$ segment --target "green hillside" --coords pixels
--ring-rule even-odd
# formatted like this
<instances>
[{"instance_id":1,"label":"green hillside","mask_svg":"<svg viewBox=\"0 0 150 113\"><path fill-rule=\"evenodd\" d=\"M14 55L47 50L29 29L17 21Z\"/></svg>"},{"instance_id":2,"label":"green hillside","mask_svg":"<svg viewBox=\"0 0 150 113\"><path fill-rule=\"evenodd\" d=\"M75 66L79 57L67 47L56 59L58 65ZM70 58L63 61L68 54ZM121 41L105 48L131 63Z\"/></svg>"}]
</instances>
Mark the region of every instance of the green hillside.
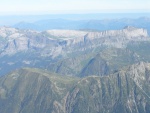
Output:
<instances>
[{"instance_id":1,"label":"green hillside","mask_svg":"<svg viewBox=\"0 0 150 113\"><path fill-rule=\"evenodd\" d=\"M148 63L141 62L136 64L129 66L115 73L108 76L92 76L81 78L65 76L62 76L42 70L33 68L25 68L17 70L7 75L0 78L0 113L60 113L121 113L149 113L150 111L149 107L150 103L150 88L149 84L150 80L150 64Z\"/></svg>"}]
</instances>

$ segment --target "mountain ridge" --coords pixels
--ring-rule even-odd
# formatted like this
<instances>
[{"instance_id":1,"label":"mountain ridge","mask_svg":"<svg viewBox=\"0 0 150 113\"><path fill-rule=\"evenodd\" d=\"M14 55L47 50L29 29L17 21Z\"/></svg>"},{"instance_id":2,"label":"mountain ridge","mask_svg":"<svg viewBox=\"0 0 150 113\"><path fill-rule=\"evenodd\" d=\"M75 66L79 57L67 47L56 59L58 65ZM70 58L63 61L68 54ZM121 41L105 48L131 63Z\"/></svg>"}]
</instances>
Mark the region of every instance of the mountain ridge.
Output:
<instances>
[{"instance_id":1,"label":"mountain ridge","mask_svg":"<svg viewBox=\"0 0 150 113\"><path fill-rule=\"evenodd\" d=\"M22 67L35 67L50 70L54 72L58 72L60 74L79 75L79 74L85 66L92 58L96 56L96 54L101 52L107 50L107 48L126 49L130 43L140 43L149 42L150 40L149 36L146 29L141 28L137 28L129 26L125 28L120 30L111 30L98 32L96 31L90 31L68 30L50 30L42 32L35 31L31 30L23 30L7 27L0 27L0 59L2 63L0 65L1 75L7 73L5 69L6 67L10 71ZM131 54L129 52L125 51L126 54ZM131 50L136 53L139 51ZM129 55L125 55L130 57L129 60L132 58ZM137 59L133 54L132 57ZM105 59L107 63L108 59ZM131 48L128 48L130 52L130 50ZM64 59L69 59L68 61ZM76 62L78 64L75 64L75 60ZM62 69L61 63L63 67ZM71 66L68 65L71 64Z\"/></svg>"},{"instance_id":2,"label":"mountain ridge","mask_svg":"<svg viewBox=\"0 0 150 113\"><path fill-rule=\"evenodd\" d=\"M46 113L50 112L59 113L77 113L75 112L82 113L84 112L89 113L95 113L99 112L101 113L105 112L110 113L120 113L120 111L123 113L148 113L150 110L148 107L150 103L149 99L150 93L148 89L150 89L149 85L150 71L150 64L148 63L140 62L119 71L111 75L102 77L96 76L91 76L83 78L79 78L65 77L61 78L61 76L53 76L51 72L50 76L47 72L44 73L36 69L25 68L14 72L6 76L0 78L0 91L1 89L0 98L0 106L4 106L0 110L1 112L10 113L10 109L12 113L20 112L21 113L30 112L34 112L38 113L42 112ZM11 103L8 106L7 102Z\"/></svg>"},{"instance_id":3,"label":"mountain ridge","mask_svg":"<svg viewBox=\"0 0 150 113\"><path fill-rule=\"evenodd\" d=\"M73 44L78 46L78 43L83 43L83 47L84 45L84 43L88 43L91 40L96 40L102 38L103 41L99 41L99 44L103 45L111 45L110 41L114 41L116 44L112 44L113 47L118 43L117 40L121 41L124 40L132 40L132 39L136 41L137 40L147 40L148 34L146 30L144 29L133 28L128 28L121 30L111 30L100 32L87 32L83 31L65 30L54 30L43 32L39 32L28 30L21 30L13 28L6 27L2 27L0 30L0 34L1 38L5 40L4 43L5 44L3 48L6 50L7 50L7 48L13 49L14 50L10 50L10 55L11 53L16 52L14 51L18 49L23 50L27 50L30 48L41 49L46 47L47 46L52 45L51 48L58 49L58 52L63 49L65 49L63 46L73 46ZM118 44L118 46L122 46L120 45ZM96 42L93 43L96 44ZM61 45L59 44L62 44L62 47ZM57 46L59 47L54 47ZM5 53L8 54L9 54L9 53Z\"/></svg>"},{"instance_id":4,"label":"mountain ridge","mask_svg":"<svg viewBox=\"0 0 150 113\"><path fill-rule=\"evenodd\" d=\"M24 22L26 23L20 24L19 23L11 27L13 27L23 29L31 29L36 30L43 31L51 29L63 29L82 30L96 30L100 31L109 30L117 30L121 29L125 26L132 26L141 28L148 29L148 33L150 33L150 29L147 23L149 23L150 22L150 18L148 17L141 17L137 18L127 18L105 19L93 19L87 20L89 19L81 20L74 20L56 19L42 20L38 22L28 23Z\"/></svg>"}]
</instances>

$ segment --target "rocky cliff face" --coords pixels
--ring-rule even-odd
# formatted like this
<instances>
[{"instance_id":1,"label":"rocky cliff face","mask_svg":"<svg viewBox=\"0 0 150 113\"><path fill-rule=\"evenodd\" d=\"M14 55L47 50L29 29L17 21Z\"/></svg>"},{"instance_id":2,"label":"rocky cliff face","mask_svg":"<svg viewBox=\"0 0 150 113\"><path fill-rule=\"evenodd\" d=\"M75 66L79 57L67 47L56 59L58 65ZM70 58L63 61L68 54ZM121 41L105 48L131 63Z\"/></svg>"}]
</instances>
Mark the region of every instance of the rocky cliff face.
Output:
<instances>
[{"instance_id":1,"label":"rocky cliff face","mask_svg":"<svg viewBox=\"0 0 150 113\"><path fill-rule=\"evenodd\" d=\"M104 45L118 47L124 47L130 41L148 40L148 35L146 30L132 27L127 27L122 30L114 30L99 32L87 32L83 31L65 30L51 30L43 32L39 32L28 30L21 30L13 28L6 27L2 27L1 29L0 27L0 37L2 41L1 48L1 54L4 55L10 54L14 54L21 51L35 50L42 49L43 52L41 54L46 56L46 52L49 56L53 55L54 57L67 53L72 53L74 50L79 51L83 51L84 49L93 48Z\"/></svg>"},{"instance_id":2,"label":"rocky cliff face","mask_svg":"<svg viewBox=\"0 0 150 113\"><path fill-rule=\"evenodd\" d=\"M87 74L81 74L85 75L89 75L87 71L83 71L83 69L88 70L88 64L95 68L97 66L93 66L97 63L90 63L90 60L95 57L99 52L100 54L102 49L104 52L106 48L126 49L129 43L138 43L147 41L148 43L150 40L145 29L130 27L128 26L121 30L111 30L99 32L84 31L70 30L51 30L40 32L29 30L23 30L7 27L0 27L0 62L2 62L0 65L1 75L7 73L6 67L8 71L18 68L23 67L34 67L47 69L61 74L74 75L79 75L79 73L83 72ZM108 71L107 67L111 67L109 65L111 61L107 59L102 58L107 66L105 70L100 68L104 68L101 63L97 68L101 73L107 74L106 70ZM129 60L127 64L133 59L133 61L139 58L135 58L134 55L130 55L134 57L132 58L129 55L126 55L127 57L129 56ZM90 70L91 74L95 74L94 70ZM124 65L125 61L121 65L121 67L127 65ZM134 51L130 52L134 54ZM121 54L125 54L122 51ZM112 61L114 57L110 55L112 57ZM108 55L109 53L111 51L108 51ZM125 51L125 53L129 53ZM137 56L135 52L136 57ZM118 55L120 54L115 54Z\"/></svg>"},{"instance_id":3,"label":"rocky cliff face","mask_svg":"<svg viewBox=\"0 0 150 113\"><path fill-rule=\"evenodd\" d=\"M30 30L21 30L13 28L6 27L2 27L1 29L0 27L0 37L2 41L3 42L1 42L3 46L0 48L1 50L1 55L11 55L15 54L19 52L25 51L36 50L42 49L48 45L50 46L48 47L53 47L55 44L55 42L49 39L43 35L39 32L34 31Z\"/></svg>"},{"instance_id":4,"label":"rocky cliff face","mask_svg":"<svg viewBox=\"0 0 150 113\"><path fill-rule=\"evenodd\" d=\"M38 113L71 113L118 113L149 113L150 111L149 107L150 103L150 89L149 85L150 79L150 64L148 63L141 62L125 68L111 75L102 77L94 76L87 77L83 78L77 78L64 76L64 77L51 73L46 72L42 70L26 68L15 71L8 75L0 78L0 108L1 106L0 112L5 113L25 113L29 112Z\"/></svg>"}]
</instances>

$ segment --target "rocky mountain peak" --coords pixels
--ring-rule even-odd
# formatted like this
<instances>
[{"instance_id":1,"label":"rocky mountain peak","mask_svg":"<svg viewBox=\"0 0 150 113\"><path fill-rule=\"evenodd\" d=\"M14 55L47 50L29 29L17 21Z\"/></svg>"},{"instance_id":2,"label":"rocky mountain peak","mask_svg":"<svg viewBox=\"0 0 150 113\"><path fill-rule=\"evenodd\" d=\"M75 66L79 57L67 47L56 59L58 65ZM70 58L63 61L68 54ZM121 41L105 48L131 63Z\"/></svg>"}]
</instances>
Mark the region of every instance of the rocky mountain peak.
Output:
<instances>
[{"instance_id":1,"label":"rocky mountain peak","mask_svg":"<svg viewBox=\"0 0 150 113\"><path fill-rule=\"evenodd\" d=\"M134 26L125 26L123 30L124 33L126 33L132 37L148 37L148 33L146 29L133 27Z\"/></svg>"},{"instance_id":2,"label":"rocky mountain peak","mask_svg":"<svg viewBox=\"0 0 150 113\"><path fill-rule=\"evenodd\" d=\"M17 29L9 27L3 26L4 27L0 27L0 36L4 38L13 34L17 33L19 31Z\"/></svg>"},{"instance_id":3,"label":"rocky mountain peak","mask_svg":"<svg viewBox=\"0 0 150 113\"><path fill-rule=\"evenodd\" d=\"M150 63L146 63L142 61L138 63L131 66L129 66L128 71L129 71L133 74L131 75L138 76L140 76L136 74L139 74L144 73L145 75L146 70L150 70Z\"/></svg>"}]
</instances>

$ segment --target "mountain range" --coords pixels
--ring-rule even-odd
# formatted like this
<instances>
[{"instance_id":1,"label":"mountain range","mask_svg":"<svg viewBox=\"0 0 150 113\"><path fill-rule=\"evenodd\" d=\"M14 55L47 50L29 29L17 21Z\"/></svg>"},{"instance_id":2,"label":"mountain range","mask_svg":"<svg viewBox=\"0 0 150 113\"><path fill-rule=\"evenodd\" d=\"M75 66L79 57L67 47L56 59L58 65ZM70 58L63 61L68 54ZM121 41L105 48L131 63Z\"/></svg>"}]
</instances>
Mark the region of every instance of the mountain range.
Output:
<instances>
[{"instance_id":1,"label":"mountain range","mask_svg":"<svg viewBox=\"0 0 150 113\"><path fill-rule=\"evenodd\" d=\"M147 49L143 48L143 43L148 49L150 40L146 29L141 28L137 28L129 26L127 26L120 30L95 31L63 30L49 30L40 32L31 30L22 30L14 28L8 27L0 27L0 60L1 62L0 67L1 71L1 75L5 74L17 68L24 67L32 67L41 68L55 72L60 74L80 76L82 73L82 76L87 75L96 74L101 75L103 73L104 75L114 71L120 67L135 63L139 61L149 61L148 57L149 53ZM95 65L93 69L98 65L97 62L100 62L98 67L107 68L100 70L105 72L98 74L98 71L93 70L93 71L90 70L88 68L92 69L91 66ZM141 51L147 52L144 54L140 54ZM115 60L119 60L120 58L120 62L115 62ZM90 74L87 74L87 70L89 70ZM135 49L139 46L139 50ZM100 71L99 69L100 68L96 69Z\"/></svg>"},{"instance_id":2,"label":"mountain range","mask_svg":"<svg viewBox=\"0 0 150 113\"><path fill-rule=\"evenodd\" d=\"M17 70L7 75L0 78L0 108L1 106L0 112L5 113L25 113L29 112L36 113L81 113L124 113L150 113L150 89L149 85L150 81L150 64L148 63L141 62L136 64L132 65L118 71L113 74L106 76L90 76L83 78L63 76L60 76L56 74L37 69L31 68L25 68Z\"/></svg>"},{"instance_id":3,"label":"mountain range","mask_svg":"<svg viewBox=\"0 0 150 113\"><path fill-rule=\"evenodd\" d=\"M149 28L150 18L148 17L141 17L137 18L129 18L107 19L90 19L86 18L82 20L64 19L59 18L57 19L50 19L40 20L33 22L29 22L23 21L25 22L19 22L11 26L13 27L23 29L30 29L34 30L43 31L53 29L63 29L80 30L90 30L94 31L109 30L117 30L121 29L125 26L132 26L140 28L143 28L148 30L148 33L150 33L150 26Z\"/></svg>"},{"instance_id":4,"label":"mountain range","mask_svg":"<svg viewBox=\"0 0 150 113\"><path fill-rule=\"evenodd\" d=\"M150 113L150 62L150 54L149 50L150 46L150 39L147 27L136 27L134 26L125 26L121 28L104 30L96 30L66 29L49 29L49 27L44 30L40 31L10 27L0 27L0 102L0 113L75 113ZM147 24L137 23L148 26L148 19ZM68 22L64 23L65 26ZM99 26L99 24L95 23Z\"/></svg>"}]
</instances>

